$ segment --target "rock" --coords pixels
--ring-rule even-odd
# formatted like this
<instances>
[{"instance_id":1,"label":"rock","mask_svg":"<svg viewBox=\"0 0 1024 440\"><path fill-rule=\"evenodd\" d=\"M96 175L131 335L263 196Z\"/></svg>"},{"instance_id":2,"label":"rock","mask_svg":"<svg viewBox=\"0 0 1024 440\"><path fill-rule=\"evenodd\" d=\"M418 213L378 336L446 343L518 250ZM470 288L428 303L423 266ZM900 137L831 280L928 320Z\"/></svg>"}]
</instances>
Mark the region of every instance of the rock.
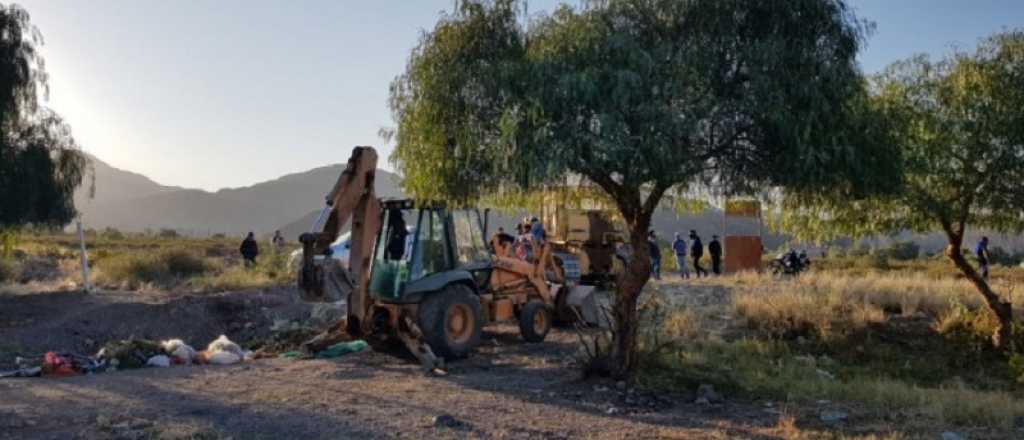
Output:
<instances>
[{"instance_id":1,"label":"rock","mask_svg":"<svg viewBox=\"0 0 1024 440\"><path fill-rule=\"evenodd\" d=\"M171 362L169 357L165 355L158 355L152 357L147 360L147 366L154 367L165 368L170 366Z\"/></svg>"},{"instance_id":2,"label":"rock","mask_svg":"<svg viewBox=\"0 0 1024 440\"><path fill-rule=\"evenodd\" d=\"M708 403L720 403L724 401L724 397L714 389L712 385L708 384L701 384L698 388L696 393L697 397L697 400L706 399Z\"/></svg>"},{"instance_id":3,"label":"rock","mask_svg":"<svg viewBox=\"0 0 1024 440\"><path fill-rule=\"evenodd\" d=\"M621 391L626 389L626 382L624 381L618 381L616 384L616 388Z\"/></svg>"},{"instance_id":4,"label":"rock","mask_svg":"<svg viewBox=\"0 0 1024 440\"><path fill-rule=\"evenodd\" d=\"M314 306L310 314L309 323L315 327L325 327L330 326L344 319L347 313L347 305L343 302L337 303L319 303Z\"/></svg>"},{"instance_id":5,"label":"rock","mask_svg":"<svg viewBox=\"0 0 1024 440\"><path fill-rule=\"evenodd\" d=\"M605 392L609 391L609 388L601 385L595 385L592 389L596 392Z\"/></svg>"},{"instance_id":6,"label":"rock","mask_svg":"<svg viewBox=\"0 0 1024 440\"><path fill-rule=\"evenodd\" d=\"M849 415L845 412L836 410L828 410L822 411L819 415L819 419L824 423L831 425L837 424L847 419Z\"/></svg>"},{"instance_id":7,"label":"rock","mask_svg":"<svg viewBox=\"0 0 1024 440\"><path fill-rule=\"evenodd\" d=\"M827 371L820 369L816 369L816 372L819 378L827 380L835 380L835 376L831 373Z\"/></svg>"},{"instance_id":8,"label":"rock","mask_svg":"<svg viewBox=\"0 0 1024 440\"><path fill-rule=\"evenodd\" d=\"M432 423L435 428L461 428L465 423L461 421L448 414L444 414L433 417Z\"/></svg>"},{"instance_id":9,"label":"rock","mask_svg":"<svg viewBox=\"0 0 1024 440\"><path fill-rule=\"evenodd\" d=\"M698 397L694 402L695 404L704 405L709 405L710 403L709 399L705 397Z\"/></svg>"},{"instance_id":10,"label":"rock","mask_svg":"<svg viewBox=\"0 0 1024 440\"><path fill-rule=\"evenodd\" d=\"M806 355L800 355L794 357L794 360L809 365L814 365L818 362L817 361L814 356Z\"/></svg>"},{"instance_id":11,"label":"rock","mask_svg":"<svg viewBox=\"0 0 1024 440\"><path fill-rule=\"evenodd\" d=\"M941 434L941 440L966 440L966 437L963 436L955 432L950 431L946 431Z\"/></svg>"},{"instance_id":12,"label":"rock","mask_svg":"<svg viewBox=\"0 0 1024 440\"><path fill-rule=\"evenodd\" d=\"M617 414L619 412L618 408L614 407L609 407L605 412L606 414L611 415Z\"/></svg>"}]
</instances>

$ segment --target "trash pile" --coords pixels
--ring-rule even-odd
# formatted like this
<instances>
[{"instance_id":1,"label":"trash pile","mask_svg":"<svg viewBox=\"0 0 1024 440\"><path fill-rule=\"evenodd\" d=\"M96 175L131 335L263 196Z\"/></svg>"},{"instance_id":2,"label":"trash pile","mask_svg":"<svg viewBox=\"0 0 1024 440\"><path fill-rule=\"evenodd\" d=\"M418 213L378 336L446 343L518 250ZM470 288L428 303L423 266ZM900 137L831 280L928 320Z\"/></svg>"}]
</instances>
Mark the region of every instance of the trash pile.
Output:
<instances>
[{"instance_id":1,"label":"trash pile","mask_svg":"<svg viewBox=\"0 0 1024 440\"><path fill-rule=\"evenodd\" d=\"M57 377L151 367L165 368L174 365L209 364L218 365L229 365L253 359L253 353L243 349L223 334L207 346L205 350L198 351L178 338L158 342L144 339L132 339L109 342L94 356L84 356L71 353L57 352L48 352L40 358L34 359L17 358L18 369L7 371L0 371L0 378L52 376Z\"/></svg>"}]
</instances>

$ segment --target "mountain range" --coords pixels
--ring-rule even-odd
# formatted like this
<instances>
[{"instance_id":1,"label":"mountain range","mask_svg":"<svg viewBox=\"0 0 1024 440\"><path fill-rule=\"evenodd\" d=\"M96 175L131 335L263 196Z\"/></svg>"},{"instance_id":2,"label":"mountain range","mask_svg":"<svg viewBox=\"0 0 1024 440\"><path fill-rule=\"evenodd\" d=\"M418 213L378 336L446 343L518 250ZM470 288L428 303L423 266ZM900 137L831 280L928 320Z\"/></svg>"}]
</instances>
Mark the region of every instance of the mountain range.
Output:
<instances>
[{"instance_id":1,"label":"mountain range","mask_svg":"<svg viewBox=\"0 0 1024 440\"><path fill-rule=\"evenodd\" d=\"M157 231L163 229L172 229L184 235L207 236L218 233L237 235L250 231L264 237L279 229L288 240L295 240L299 234L308 230L324 205L323 197L333 186L343 170L345 164L331 164L244 187L223 189L213 192L159 184L144 175L116 168L90 155L95 178L94 198L88 196L88 182L75 193L75 203L82 215L86 227L95 229L112 228L127 232ZM652 226L662 239L671 240L673 232L685 233L694 228L706 240L722 229L722 215L718 209L708 209L701 213L680 215L671 210L658 210L652 220ZM944 238L939 234L918 234L904 233L894 237L879 237L865 241L871 247L885 247L897 240L910 240L920 244L925 251L934 252L945 246ZM379 197L403 197L398 175L378 168L375 191ZM1024 249L1024 237L1016 234L992 234L996 245L1013 250ZM490 224L511 231L517 216L492 215ZM773 249L787 241L786 236L765 232L765 248ZM747 223L742 225L745 233L757 234L757 226ZM967 240L971 243L984 232L974 231Z\"/></svg>"},{"instance_id":2,"label":"mountain range","mask_svg":"<svg viewBox=\"0 0 1024 440\"><path fill-rule=\"evenodd\" d=\"M345 164L334 164L239 188L222 189L215 192L161 185L145 176L116 168L95 157L90 157L95 175L95 190L93 199L89 197L88 184L83 185L75 194L75 203L88 227L98 229L110 227L124 231L139 232L147 230L173 229L187 235L204 236L217 233L238 234L250 231L263 235L290 224L323 207L325 194L332 188L344 168ZM396 174L378 169L376 193L383 197L401 197Z\"/></svg>"},{"instance_id":3,"label":"mountain range","mask_svg":"<svg viewBox=\"0 0 1024 440\"><path fill-rule=\"evenodd\" d=\"M334 164L284 176L276 179L244 187L224 189L212 192L160 184L140 174L116 168L90 155L95 177L95 195L90 200L86 184L76 192L75 202L87 227L96 229L113 228L127 232L157 231L163 229L172 229L184 235L203 236L219 233L236 235L251 231L263 236L279 229L286 238L292 240L310 227L324 205L323 197L333 186L343 170L345 164ZM672 232L684 232L695 229L706 237L717 231L721 224L721 211L710 209L699 214L681 216L671 211L659 211L653 220L653 227L665 239L671 239ZM379 197L402 197L399 176L378 168L375 191ZM490 224L512 230L517 215L492 215Z\"/></svg>"}]
</instances>

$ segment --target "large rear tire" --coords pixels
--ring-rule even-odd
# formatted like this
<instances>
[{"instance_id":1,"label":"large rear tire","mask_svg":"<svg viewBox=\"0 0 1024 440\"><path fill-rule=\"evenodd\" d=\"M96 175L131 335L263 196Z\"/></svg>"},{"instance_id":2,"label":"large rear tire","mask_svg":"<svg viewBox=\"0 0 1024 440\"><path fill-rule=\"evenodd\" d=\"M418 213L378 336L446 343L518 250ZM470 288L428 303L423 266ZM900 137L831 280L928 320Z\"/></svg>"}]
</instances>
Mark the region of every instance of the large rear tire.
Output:
<instances>
[{"instance_id":1,"label":"large rear tire","mask_svg":"<svg viewBox=\"0 0 1024 440\"><path fill-rule=\"evenodd\" d=\"M430 295L419 305L419 325L424 334L426 341L436 354L446 359L453 359L465 357L479 345L482 327L481 306L478 298L466 285L454 284L445 287L442 291Z\"/></svg>"},{"instance_id":2,"label":"large rear tire","mask_svg":"<svg viewBox=\"0 0 1024 440\"><path fill-rule=\"evenodd\" d=\"M520 313L519 320L520 331L522 336L525 341L533 343L543 342L551 328L552 322L552 316L550 310L542 301L534 300L527 303L522 309Z\"/></svg>"}]
</instances>

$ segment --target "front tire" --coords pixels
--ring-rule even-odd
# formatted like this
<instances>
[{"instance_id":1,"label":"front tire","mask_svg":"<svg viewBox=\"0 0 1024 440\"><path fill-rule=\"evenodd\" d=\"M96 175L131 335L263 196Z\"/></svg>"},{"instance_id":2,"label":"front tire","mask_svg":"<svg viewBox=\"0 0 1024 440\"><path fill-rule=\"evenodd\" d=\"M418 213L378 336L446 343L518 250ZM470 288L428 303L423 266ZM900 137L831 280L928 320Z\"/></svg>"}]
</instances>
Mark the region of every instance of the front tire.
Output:
<instances>
[{"instance_id":1,"label":"front tire","mask_svg":"<svg viewBox=\"0 0 1024 440\"><path fill-rule=\"evenodd\" d=\"M550 310L542 301L534 300L527 303L520 312L519 323L521 335L525 341L533 343L543 342L551 328L552 322L552 316Z\"/></svg>"},{"instance_id":2,"label":"front tire","mask_svg":"<svg viewBox=\"0 0 1024 440\"><path fill-rule=\"evenodd\" d=\"M465 357L480 344L482 325L480 300L466 285L454 284L445 287L442 291L430 295L419 306L419 325L424 334L425 340L436 354L446 359L453 359Z\"/></svg>"}]
</instances>

